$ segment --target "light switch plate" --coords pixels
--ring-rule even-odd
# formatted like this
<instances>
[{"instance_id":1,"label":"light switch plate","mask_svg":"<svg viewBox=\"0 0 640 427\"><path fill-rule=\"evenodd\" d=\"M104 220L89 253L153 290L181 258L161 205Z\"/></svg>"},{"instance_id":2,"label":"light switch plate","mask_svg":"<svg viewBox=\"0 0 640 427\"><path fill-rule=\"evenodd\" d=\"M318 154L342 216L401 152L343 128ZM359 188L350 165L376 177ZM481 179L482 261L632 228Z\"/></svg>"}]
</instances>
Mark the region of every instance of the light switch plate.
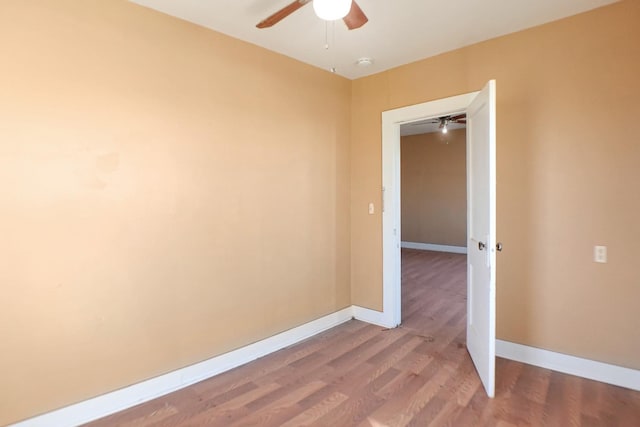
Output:
<instances>
[{"instance_id":1,"label":"light switch plate","mask_svg":"<svg viewBox=\"0 0 640 427\"><path fill-rule=\"evenodd\" d=\"M594 262L601 263L606 263L607 261L607 247L605 246L595 246L594 249Z\"/></svg>"}]
</instances>

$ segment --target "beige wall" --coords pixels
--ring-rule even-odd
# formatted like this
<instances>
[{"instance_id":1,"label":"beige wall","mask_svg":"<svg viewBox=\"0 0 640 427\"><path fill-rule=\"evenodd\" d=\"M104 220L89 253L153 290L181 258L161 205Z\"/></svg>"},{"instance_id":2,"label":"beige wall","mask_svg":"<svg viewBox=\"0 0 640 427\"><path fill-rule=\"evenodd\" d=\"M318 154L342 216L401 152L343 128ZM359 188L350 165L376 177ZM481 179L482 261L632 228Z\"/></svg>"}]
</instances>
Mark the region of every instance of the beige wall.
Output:
<instances>
[{"instance_id":1,"label":"beige wall","mask_svg":"<svg viewBox=\"0 0 640 427\"><path fill-rule=\"evenodd\" d=\"M0 425L66 405L188 365L299 325L349 305L349 174L350 82L329 73L123 1L83 0L10 0L0 2L0 237L0 284Z\"/></svg>"},{"instance_id":2,"label":"beige wall","mask_svg":"<svg viewBox=\"0 0 640 427\"><path fill-rule=\"evenodd\" d=\"M401 238L403 242L411 242L466 247L466 129L450 130L446 135L439 132L401 137Z\"/></svg>"},{"instance_id":3,"label":"beige wall","mask_svg":"<svg viewBox=\"0 0 640 427\"><path fill-rule=\"evenodd\" d=\"M382 111L481 89L489 79L497 79L497 144L498 238L506 247L498 257L497 296L497 335L502 339L633 368L640 369L640 317L638 311L640 296L640 277L637 266L640 255L640 227L637 216L640 209L640 115L640 48L640 1L625 1L591 12L431 58L353 82L352 115L352 303L380 310L382 301L381 252L381 217L367 215L367 202L380 200L381 166L380 115ZM608 245L610 262L601 265L593 262L593 245Z\"/></svg>"}]
</instances>

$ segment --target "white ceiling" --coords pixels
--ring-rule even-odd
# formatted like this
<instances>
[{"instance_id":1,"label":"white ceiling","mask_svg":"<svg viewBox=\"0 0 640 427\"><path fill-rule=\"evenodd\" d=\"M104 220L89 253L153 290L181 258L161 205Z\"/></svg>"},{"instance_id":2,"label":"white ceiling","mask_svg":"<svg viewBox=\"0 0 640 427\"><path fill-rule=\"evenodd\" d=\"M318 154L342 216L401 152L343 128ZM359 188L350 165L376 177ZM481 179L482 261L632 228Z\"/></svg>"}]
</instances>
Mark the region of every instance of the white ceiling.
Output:
<instances>
[{"instance_id":1,"label":"white ceiling","mask_svg":"<svg viewBox=\"0 0 640 427\"><path fill-rule=\"evenodd\" d=\"M335 66L337 74L352 79L361 77L485 40L569 16L612 3L618 0L381 0L356 0L370 21L359 29L348 31L341 21L328 25L330 34L335 27L335 42L328 51L324 49L326 23L315 16L312 5L306 5L273 27L260 30L254 25L294 0L130 0L136 3L172 15L327 70ZM366 69L354 64L361 57L374 58L374 64Z\"/></svg>"}]
</instances>

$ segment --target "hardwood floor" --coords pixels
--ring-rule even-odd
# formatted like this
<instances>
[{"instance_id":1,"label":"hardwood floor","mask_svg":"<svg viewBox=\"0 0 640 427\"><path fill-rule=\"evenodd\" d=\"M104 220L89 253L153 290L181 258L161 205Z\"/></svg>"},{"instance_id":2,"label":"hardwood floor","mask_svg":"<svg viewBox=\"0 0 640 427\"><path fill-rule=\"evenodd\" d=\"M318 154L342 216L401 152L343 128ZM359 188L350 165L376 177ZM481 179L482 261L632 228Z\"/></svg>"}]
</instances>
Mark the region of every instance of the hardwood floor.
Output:
<instances>
[{"instance_id":1,"label":"hardwood floor","mask_svg":"<svg viewBox=\"0 0 640 427\"><path fill-rule=\"evenodd\" d=\"M464 255L408 250L403 250L403 326L389 330L356 321L351 321L301 343L177 392L89 424L93 427L110 426L367 426L380 427L441 425L466 426L640 426L640 393L498 358L495 399L487 399L465 347L466 293L466 260Z\"/></svg>"}]
</instances>

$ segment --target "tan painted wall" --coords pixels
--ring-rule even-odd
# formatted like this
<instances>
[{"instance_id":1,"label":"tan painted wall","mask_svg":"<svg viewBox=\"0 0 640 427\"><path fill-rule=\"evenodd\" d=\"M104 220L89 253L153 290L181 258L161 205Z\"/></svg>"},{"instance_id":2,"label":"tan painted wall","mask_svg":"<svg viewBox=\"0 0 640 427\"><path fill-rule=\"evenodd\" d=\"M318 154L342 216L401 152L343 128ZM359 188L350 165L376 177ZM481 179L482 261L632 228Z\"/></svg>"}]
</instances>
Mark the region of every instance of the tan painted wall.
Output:
<instances>
[{"instance_id":1,"label":"tan painted wall","mask_svg":"<svg viewBox=\"0 0 640 427\"><path fill-rule=\"evenodd\" d=\"M353 83L352 124L352 303L380 310L382 300L381 251L381 216L367 214L368 201L380 202L381 152L380 115L382 111L481 89L489 79L497 79L497 145L498 237L506 247L498 257L497 334L502 339L633 368L640 369L640 274L637 266L640 255L640 119L640 48L640 1L625 1L591 12L431 58L360 80ZM608 245L609 264L593 263L593 245Z\"/></svg>"},{"instance_id":2,"label":"tan painted wall","mask_svg":"<svg viewBox=\"0 0 640 427\"><path fill-rule=\"evenodd\" d=\"M424 243L466 247L466 129L451 130L445 135L439 132L418 135L402 136L401 141L401 238L403 242Z\"/></svg>"},{"instance_id":3,"label":"tan painted wall","mask_svg":"<svg viewBox=\"0 0 640 427\"><path fill-rule=\"evenodd\" d=\"M123 1L83 0L8 0L0 2L0 261L0 426L188 365L299 325L349 305L349 173L350 81L259 48Z\"/></svg>"}]
</instances>

